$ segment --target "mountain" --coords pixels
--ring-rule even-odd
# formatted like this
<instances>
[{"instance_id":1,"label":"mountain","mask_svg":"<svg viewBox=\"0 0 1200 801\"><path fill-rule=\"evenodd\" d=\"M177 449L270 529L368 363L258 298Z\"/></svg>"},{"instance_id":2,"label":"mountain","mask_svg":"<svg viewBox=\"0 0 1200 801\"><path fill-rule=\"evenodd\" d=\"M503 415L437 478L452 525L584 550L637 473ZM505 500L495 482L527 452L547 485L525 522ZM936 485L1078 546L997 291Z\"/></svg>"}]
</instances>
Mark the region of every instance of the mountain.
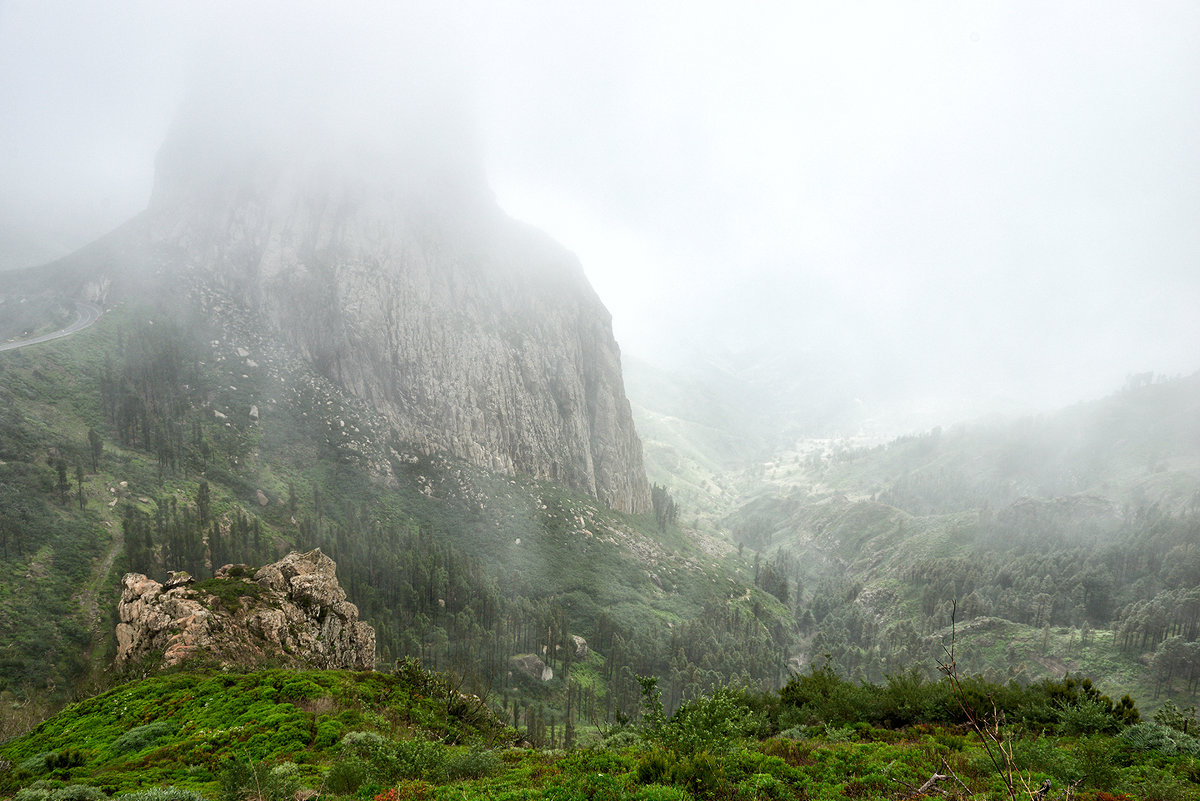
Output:
<instances>
[{"instance_id":1,"label":"mountain","mask_svg":"<svg viewBox=\"0 0 1200 801\"><path fill-rule=\"evenodd\" d=\"M615 510L640 514L651 507L641 448L627 401L610 317L573 256L547 236L506 216L493 200L474 148L447 114L418 128L398 126L396 136L348 137L333 123L285 109L232 111L200 96L185 107L159 155L155 185L146 211L111 234L46 268L25 273L25 284L53 285L110 305L128 298L151 299L175 317L247 321L258 333L295 350L308 364L385 415L397 439L428 452L444 452L479 466L556 482L585 491Z\"/></svg>"},{"instance_id":2,"label":"mountain","mask_svg":"<svg viewBox=\"0 0 1200 801\"><path fill-rule=\"evenodd\" d=\"M723 519L737 541L759 552L758 584L792 603L809 655L830 654L842 669L878 680L886 673L934 663L945 643L958 636L960 665L1001 678L1060 676L1066 671L1089 674L1111 693L1132 692L1149 706L1167 700L1190 701L1197 687L1188 677L1200 674L1199 559L1196 548L1200 525L1200 374L1169 380L1137 375L1115 395L1037 417L987 421L905 437L874 447L842 447L827 441L784 453L739 479L744 502Z\"/></svg>"}]
</instances>

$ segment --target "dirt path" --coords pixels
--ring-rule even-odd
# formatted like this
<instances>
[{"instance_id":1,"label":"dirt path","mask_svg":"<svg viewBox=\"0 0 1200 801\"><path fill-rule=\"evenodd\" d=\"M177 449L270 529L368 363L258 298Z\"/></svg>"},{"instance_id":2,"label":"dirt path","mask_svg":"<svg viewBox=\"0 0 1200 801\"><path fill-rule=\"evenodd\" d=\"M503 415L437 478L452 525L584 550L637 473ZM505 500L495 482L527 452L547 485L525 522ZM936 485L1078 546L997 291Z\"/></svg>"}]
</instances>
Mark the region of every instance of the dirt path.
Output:
<instances>
[{"instance_id":1,"label":"dirt path","mask_svg":"<svg viewBox=\"0 0 1200 801\"><path fill-rule=\"evenodd\" d=\"M118 524L113 524L112 541L102 559L93 569L91 578L85 588L76 594L75 598L82 610L87 627L92 636L92 649L103 636L104 616L101 611L100 598L110 595L110 589L106 584L106 579L111 571L117 557L123 549L124 541L122 527ZM115 598L108 598L113 603L117 602Z\"/></svg>"}]
</instances>

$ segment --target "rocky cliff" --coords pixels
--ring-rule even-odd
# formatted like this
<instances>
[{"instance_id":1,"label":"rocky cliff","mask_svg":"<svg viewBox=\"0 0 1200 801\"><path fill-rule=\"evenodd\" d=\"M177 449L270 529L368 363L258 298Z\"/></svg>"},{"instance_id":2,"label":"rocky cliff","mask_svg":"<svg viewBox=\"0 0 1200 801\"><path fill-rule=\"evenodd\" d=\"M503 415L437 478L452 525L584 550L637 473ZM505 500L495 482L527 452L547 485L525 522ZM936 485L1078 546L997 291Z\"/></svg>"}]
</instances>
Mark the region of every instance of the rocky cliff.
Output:
<instances>
[{"instance_id":1,"label":"rocky cliff","mask_svg":"<svg viewBox=\"0 0 1200 801\"><path fill-rule=\"evenodd\" d=\"M118 612L116 664L121 667L161 655L161 665L167 668L192 659L246 667L266 663L325 669L372 670L375 656L375 632L369 624L359 621L357 607L348 601L335 576L336 563L318 549L304 554L293 553L278 562L253 571L243 565L226 565L210 580L199 584L174 574L164 585L136 572L124 575Z\"/></svg>"},{"instance_id":2,"label":"rocky cliff","mask_svg":"<svg viewBox=\"0 0 1200 801\"><path fill-rule=\"evenodd\" d=\"M180 119L159 155L156 184L147 211L107 238L65 261L86 271L91 293L113 299L132 292L178 298L199 287L240 304L321 372L386 414L402 441L455 455L479 466L551 480L591 493L611 508L635 513L649 510L649 490L608 314L573 255L543 234L506 216L494 201L469 138L429 133L346 140L311 120L304 125L237 125L220 112L193 105Z\"/></svg>"}]
</instances>

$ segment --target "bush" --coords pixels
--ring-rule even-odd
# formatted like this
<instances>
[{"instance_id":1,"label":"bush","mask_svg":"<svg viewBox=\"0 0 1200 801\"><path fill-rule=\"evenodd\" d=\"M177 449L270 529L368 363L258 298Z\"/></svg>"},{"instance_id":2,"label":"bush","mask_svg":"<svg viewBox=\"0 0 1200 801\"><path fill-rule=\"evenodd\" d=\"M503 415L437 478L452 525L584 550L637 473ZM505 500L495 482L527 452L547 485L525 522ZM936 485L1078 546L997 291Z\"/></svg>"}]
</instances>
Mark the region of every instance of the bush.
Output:
<instances>
[{"instance_id":1,"label":"bush","mask_svg":"<svg viewBox=\"0 0 1200 801\"><path fill-rule=\"evenodd\" d=\"M111 749L114 756L119 756L140 751L156 743L165 737L172 735L176 731L173 723L167 720L161 720L131 729L120 736L113 742Z\"/></svg>"},{"instance_id":2,"label":"bush","mask_svg":"<svg viewBox=\"0 0 1200 801\"><path fill-rule=\"evenodd\" d=\"M1084 698L1065 707L1060 714L1059 730L1063 733L1072 736L1080 736L1098 733L1115 731L1118 725L1111 712L1111 706L1106 707L1102 702L1089 698Z\"/></svg>"},{"instance_id":3,"label":"bush","mask_svg":"<svg viewBox=\"0 0 1200 801\"><path fill-rule=\"evenodd\" d=\"M453 781L464 779L477 779L487 777L497 772L500 766L500 760L496 752L479 749L449 755L445 762L445 775L448 780Z\"/></svg>"},{"instance_id":4,"label":"bush","mask_svg":"<svg viewBox=\"0 0 1200 801\"><path fill-rule=\"evenodd\" d=\"M1122 740L1104 735L1094 735L1080 740L1074 753L1075 769L1078 774L1083 776L1087 785L1101 789L1111 788L1117 785L1120 778L1120 766L1129 764L1128 750L1122 747Z\"/></svg>"},{"instance_id":5,"label":"bush","mask_svg":"<svg viewBox=\"0 0 1200 801\"><path fill-rule=\"evenodd\" d=\"M756 773L738 783L737 788L739 797L751 801L766 801L776 799L783 799L788 797L788 790L785 784L775 777L765 773Z\"/></svg>"},{"instance_id":6,"label":"bush","mask_svg":"<svg viewBox=\"0 0 1200 801\"><path fill-rule=\"evenodd\" d=\"M1192 733L1200 733L1200 729L1196 728L1196 707L1192 706L1185 708L1180 708L1173 701L1167 700L1161 708L1156 711L1153 717L1153 723L1172 728L1187 734L1190 728Z\"/></svg>"},{"instance_id":7,"label":"bush","mask_svg":"<svg viewBox=\"0 0 1200 801\"><path fill-rule=\"evenodd\" d=\"M335 763L330 769L325 778L325 787L328 792L341 795L348 795L356 792L371 779L371 769L369 764L360 758L351 756Z\"/></svg>"},{"instance_id":8,"label":"bush","mask_svg":"<svg viewBox=\"0 0 1200 801\"><path fill-rule=\"evenodd\" d=\"M1168 755L1181 754L1200 758L1200 743L1194 738L1168 726L1155 723L1140 723L1124 729L1119 736L1121 740L1137 750L1150 751Z\"/></svg>"},{"instance_id":9,"label":"bush","mask_svg":"<svg viewBox=\"0 0 1200 801\"><path fill-rule=\"evenodd\" d=\"M227 763L219 779L219 798L223 801L290 801L300 786L298 771L295 765L289 762L272 767L262 762L234 760Z\"/></svg>"},{"instance_id":10,"label":"bush","mask_svg":"<svg viewBox=\"0 0 1200 801\"><path fill-rule=\"evenodd\" d=\"M780 691L781 708L780 715L780 726L785 729L799 725L824 723L837 726L867 719L874 705L869 689L841 679L827 662L823 667L811 666L809 674L795 674Z\"/></svg>"},{"instance_id":11,"label":"bush","mask_svg":"<svg viewBox=\"0 0 1200 801\"><path fill-rule=\"evenodd\" d=\"M670 782L670 774L672 762L664 752L658 750L654 750L642 755L635 770L635 776L639 785L666 784Z\"/></svg>"},{"instance_id":12,"label":"bush","mask_svg":"<svg viewBox=\"0 0 1200 801\"><path fill-rule=\"evenodd\" d=\"M343 755L355 756L369 763L378 763L386 761L392 757L396 746L395 742L375 732L367 731L352 731L343 736L339 748Z\"/></svg>"},{"instance_id":13,"label":"bush","mask_svg":"<svg viewBox=\"0 0 1200 801\"><path fill-rule=\"evenodd\" d=\"M107 795L99 789L88 785L76 784L71 784L53 792L50 797L50 801L107 801Z\"/></svg>"},{"instance_id":14,"label":"bush","mask_svg":"<svg viewBox=\"0 0 1200 801\"><path fill-rule=\"evenodd\" d=\"M642 785L631 797L631 801L692 801L692 796L680 788L658 784Z\"/></svg>"},{"instance_id":15,"label":"bush","mask_svg":"<svg viewBox=\"0 0 1200 801\"><path fill-rule=\"evenodd\" d=\"M39 775L48 771L47 762L47 758L51 756L53 752L46 751L27 758L18 763L16 769L19 773L33 775Z\"/></svg>"},{"instance_id":16,"label":"bush","mask_svg":"<svg viewBox=\"0 0 1200 801\"><path fill-rule=\"evenodd\" d=\"M681 752L690 754L705 751L720 753L728 752L739 740L765 733L765 718L750 707L742 693L730 688L718 688L710 695L697 698L682 705L674 714L665 729L665 735L670 743Z\"/></svg>"},{"instance_id":17,"label":"bush","mask_svg":"<svg viewBox=\"0 0 1200 801\"><path fill-rule=\"evenodd\" d=\"M36 782L32 785L20 791L14 796L13 801L107 801L108 796L102 791L95 787L79 784L71 784L60 788L54 789L45 782Z\"/></svg>"},{"instance_id":18,"label":"bush","mask_svg":"<svg viewBox=\"0 0 1200 801\"><path fill-rule=\"evenodd\" d=\"M420 779L437 783L445 780L448 767L446 748L440 744L417 738L396 742L371 731L354 731L343 736L340 746L344 759L346 781L352 781L362 772L359 784L372 782L384 784L402 779ZM463 770L471 769L472 757L463 755ZM488 760L499 760L495 755L474 759L481 766Z\"/></svg>"},{"instance_id":19,"label":"bush","mask_svg":"<svg viewBox=\"0 0 1200 801\"><path fill-rule=\"evenodd\" d=\"M955 719L960 714L948 681L930 682L914 667L910 672L886 676L886 683L877 693L881 696L870 721L894 727L900 727L918 723L941 723Z\"/></svg>"},{"instance_id":20,"label":"bush","mask_svg":"<svg viewBox=\"0 0 1200 801\"><path fill-rule=\"evenodd\" d=\"M339 741L343 737L345 729L341 722L336 719L325 716L318 719L316 734L314 741L314 745L319 748L326 748L330 747Z\"/></svg>"},{"instance_id":21,"label":"bush","mask_svg":"<svg viewBox=\"0 0 1200 801\"><path fill-rule=\"evenodd\" d=\"M716 796L721 793L726 783L721 764L711 754L701 753L680 759L672 768L671 773L672 783L684 788L697 798L707 798Z\"/></svg>"},{"instance_id":22,"label":"bush","mask_svg":"<svg viewBox=\"0 0 1200 801\"><path fill-rule=\"evenodd\" d=\"M444 780L446 773L446 761L445 746L421 739L411 739L396 743L394 750L394 765L395 775L387 777L388 782L397 778L412 779L422 779L436 783Z\"/></svg>"},{"instance_id":23,"label":"bush","mask_svg":"<svg viewBox=\"0 0 1200 801\"><path fill-rule=\"evenodd\" d=\"M122 794L116 797L120 801L205 801L204 796L196 791L171 786L146 789Z\"/></svg>"}]
</instances>

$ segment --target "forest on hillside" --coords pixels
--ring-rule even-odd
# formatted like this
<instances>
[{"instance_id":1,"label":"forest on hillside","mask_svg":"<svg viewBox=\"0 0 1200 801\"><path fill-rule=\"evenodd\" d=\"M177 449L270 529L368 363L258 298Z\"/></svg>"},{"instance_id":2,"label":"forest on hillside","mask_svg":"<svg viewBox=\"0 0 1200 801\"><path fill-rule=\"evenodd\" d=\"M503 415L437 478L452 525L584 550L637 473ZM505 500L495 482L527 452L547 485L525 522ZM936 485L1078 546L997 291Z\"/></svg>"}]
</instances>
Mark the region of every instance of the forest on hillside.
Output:
<instances>
[{"instance_id":1,"label":"forest on hillside","mask_svg":"<svg viewBox=\"0 0 1200 801\"><path fill-rule=\"evenodd\" d=\"M594 499L554 486L488 473L388 438L370 414L304 368L252 342L229 344L221 331L184 334L184 328L129 310L111 312L93 329L35 352L7 354L0 362L0 477L0 567L2 571L0 689L17 703L32 698L60 700L109 683L117 579L128 570L159 577L181 569L202 580L224 563L263 564L290 550L319 547L337 561L339 581L377 633L381 666L411 656L434 668L452 670L471 686L494 693L535 742L569 742L577 720L609 720L633 714L639 703L638 675L659 675L669 709L731 679L767 689L787 679L789 616L780 604L754 587L736 554L681 530L668 492L656 487L657 513L631 518L602 509ZM527 676L513 661L533 654L555 673L549 682Z\"/></svg>"},{"instance_id":2,"label":"forest on hillside","mask_svg":"<svg viewBox=\"0 0 1200 801\"><path fill-rule=\"evenodd\" d=\"M985 424L900 438L886 445L813 454L794 467L778 460L774 485L726 518L735 539L761 554L756 570L760 586L790 604L810 653L827 654L847 673L875 681L913 664L929 670L953 614L964 628L963 659L970 669L1000 679L1084 670L1112 687L1135 692L1153 704L1167 698L1191 704L1200 680L1200 499L1196 492L1200 378L1152 381L1139 378L1114 396L1037 419Z\"/></svg>"}]
</instances>

